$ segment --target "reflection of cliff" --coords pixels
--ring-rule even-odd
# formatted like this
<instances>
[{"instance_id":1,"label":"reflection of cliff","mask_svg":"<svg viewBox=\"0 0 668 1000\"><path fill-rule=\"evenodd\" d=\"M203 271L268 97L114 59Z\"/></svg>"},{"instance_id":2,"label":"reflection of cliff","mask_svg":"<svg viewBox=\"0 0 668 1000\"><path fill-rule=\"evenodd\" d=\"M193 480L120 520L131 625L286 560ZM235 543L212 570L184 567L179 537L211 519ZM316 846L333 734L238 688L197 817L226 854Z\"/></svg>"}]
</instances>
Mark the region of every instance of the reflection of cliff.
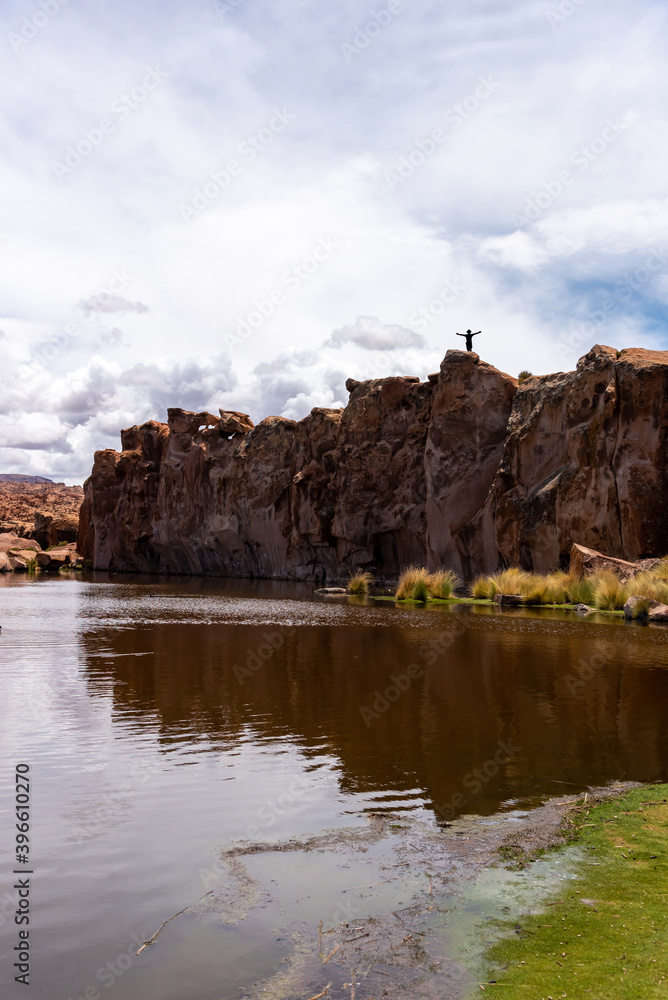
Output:
<instances>
[{"instance_id":1,"label":"reflection of cliff","mask_svg":"<svg viewBox=\"0 0 668 1000\"><path fill-rule=\"evenodd\" d=\"M625 641L621 628L539 621L446 613L430 615L431 628L297 627L287 633L278 626L161 624L136 630L97 632L86 661L91 690L113 687L116 724L141 731L150 718L157 720L159 738L166 753L183 739L213 750L229 749L241 741L295 743L307 756L330 752L341 761L341 786L347 792L415 792L441 805L463 790L470 805L474 801L462 783L465 776L494 758L500 740L519 746L519 754L488 781L475 801L476 810L493 810L501 801L551 792L557 794L613 779L665 779L668 769L668 730L664 721L668 698L668 651L658 631L633 631L632 641ZM396 703L366 726L359 709L374 706L376 692L382 692L412 663L425 664L425 672ZM453 644L430 666L421 652L431 639L456 629ZM256 664L272 641L278 648L240 684L234 667ZM573 693L576 663L590 664L595 654L593 676ZM94 652L105 646L116 658L99 659ZM150 657L123 656L145 650L155 653Z\"/></svg>"},{"instance_id":2,"label":"reflection of cliff","mask_svg":"<svg viewBox=\"0 0 668 1000\"><path fill-rule=\"evenodd\" d=\"M345 576L352 567L364 566L389 579L410 562L450 566L465 577L515 562L541 572L566 560L573 541L628 559L668 553L668 353L595 347L572 372L527 379L522 385L467 352L448 351L439 372L423 384L416 378L391 378L349 383L350 401L344 410L315 409L301 422L270 416L255 428L244 414L222 411L220 417L170 409L168 425L152 422L122 432L123 452L98 451L81 514L79 549L100 569L313 580Z\"/></svg>"}]
</instances>

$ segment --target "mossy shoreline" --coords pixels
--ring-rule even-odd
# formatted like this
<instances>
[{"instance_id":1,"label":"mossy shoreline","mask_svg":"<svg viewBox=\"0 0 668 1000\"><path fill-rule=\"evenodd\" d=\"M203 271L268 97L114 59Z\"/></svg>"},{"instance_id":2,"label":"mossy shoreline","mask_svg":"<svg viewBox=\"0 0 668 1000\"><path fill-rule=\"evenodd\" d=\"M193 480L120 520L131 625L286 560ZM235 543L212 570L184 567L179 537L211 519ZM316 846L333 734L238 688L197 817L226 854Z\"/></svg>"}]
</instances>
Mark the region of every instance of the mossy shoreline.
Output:
<instances>
[{"instance_id":1,"label":"mossy shoreline","mask_svg":"<svg viewBox=\"0 0 668 1000\"><path fill-rule=\"evenodd\" d=\"M495 932L503 935L488 951L485 992L506 996L520 988L524 996L535 998L594 998L604 1000L663 997L668 994L668 784L642 786L622 796L598 803L586 798L578 799L565 818L562 832L569 846L576 845L581 855L574 878L545 900L539 911L508 922L494 921Z\"/></svg>"},{"instance_id":2,"label":"mossy shoreline","mask_svg":"<svg viewBox=\"0 0 668 1000\"><path fill-rule=\"evenodd\" d=\"M447 599L431 598L426 602L410 598L404 599L399 599L392 595L380 595L368 594L369 598L375 601L391 602L396 604L416 606L435 605L465 605L499 609L501 606L492 600L479 598L465 597L460 598L454 597ZM503 607L503 611L529 610L533 611L554 610L573 612L578 605L572 604L548 604L532 605L527 603L511 607ZM624 618L624 610L607 610L592 608L590 615L604 615L608 617Z\"/></svg>"}]
</instances>

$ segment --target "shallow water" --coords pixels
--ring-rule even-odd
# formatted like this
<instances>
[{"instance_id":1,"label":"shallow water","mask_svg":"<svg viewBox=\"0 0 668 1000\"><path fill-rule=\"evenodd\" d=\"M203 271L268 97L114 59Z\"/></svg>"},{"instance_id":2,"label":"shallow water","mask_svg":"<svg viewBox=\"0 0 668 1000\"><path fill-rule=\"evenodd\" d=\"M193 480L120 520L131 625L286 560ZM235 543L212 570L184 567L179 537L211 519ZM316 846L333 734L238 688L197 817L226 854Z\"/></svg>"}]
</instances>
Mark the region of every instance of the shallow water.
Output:
<instances>
[{"instance_id":1,"label":"shallow water","mask_svg":"<svg viewBox=\"0 0 668 1000\"><path fill-rule=\"evenodd\" d=\"M245 996L310 997L332 981L329 997L351 996L351 976L340 963L317 961L317 927L348 921L352 927L422 901L434 996L454 995L466 978L449 960L462 957L448 886L438 873L458 864L452 844L463 814L503 815L507 823L546 799L617 780L648 781L668 779L668 628L628 626L618 619L578 620L564 612L497 611L468 606L400 607L384 602L314 597L311 586L233 581L108 577L97 574L84 580L6 577L0 581L0 685L2 765L2 938L5 957L17 941L13 915L13 766L29 762L32 782L32 996L54 1000L94 995L169 1000L220 1000ZM231 864L230 847L280 843L293 837L290 851L244 854ZM484 880L463 906L471 916L486 914ZM4 957L0 995L23 996ZM168 917L186 907L140 955L135 953ZM405 973L377 960L390 985ZM356 998L382 995L367 979ZM355 952L356 977L372 960ZM478 860L474 832L467 864ZM378 816L395 817L378 829Z\"/></svg>"}]
</instances>

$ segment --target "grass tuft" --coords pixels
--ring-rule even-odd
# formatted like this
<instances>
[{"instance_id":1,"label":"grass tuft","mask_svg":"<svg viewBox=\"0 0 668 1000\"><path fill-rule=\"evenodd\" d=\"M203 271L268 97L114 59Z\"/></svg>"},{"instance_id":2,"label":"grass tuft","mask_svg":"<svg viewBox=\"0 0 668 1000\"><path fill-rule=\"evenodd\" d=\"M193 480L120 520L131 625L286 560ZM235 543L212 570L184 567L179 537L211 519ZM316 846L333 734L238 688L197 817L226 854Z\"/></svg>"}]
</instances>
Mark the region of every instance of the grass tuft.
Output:
<instances>
[{"instance_id":1,"label":"grass tuft","mask_svg":"<svg viewBox=\"0 0 668 1000\"><path fill-rule=\"evenodd\" d=\"M668 582L668 558L665 558L650 572L655 579Z\"/></svg>"},{"instance_id":2,"label":"grass tuft","mask_svg":"<svg viewBox=\"0 0 668 1000\"><path fill-rule=\"evenodd\" d=\"M430 597L430 574L428 570L422 567L414 566L410 566L401 574L395 595L398 600L414 600L424 602Z\"/></svg>"},{"instance_id":3,"label":"grass tuft","mask_svg":"<svg viewBox=\"0 0 668 1000\"><path fill-rule=\"evenodd\" d=\"M531 581L531 575L525 571L518 567L510 567L493 575L491 578L495 588L494 593L506 595L523 594L525 590Z\"/></svg>"},{"instance_id":4,"label":"grass tuft","mask_svg":"<svg viewBox=\"0 0 668 1000\"><path fill-rule=\"evenodd\" d=\"M591 605L594 599L595 582L592 577L584 577L580 578L573 576L569 578L567 586L569 602L573 604L582 604Z\"/></svg>"},{"instance_id":5,"label":"grass tuft","mask_svg":"<svg viewBox=\"0 0 668 1000\"><path fill-rule=\"evenodd\" d=\"M481 575L474 580L470 586L470 594L475 599L484 599L491 600L496 592L495 584L490 576Z\"/></svg>"},{"instance_id":6,"label":"grass tuft","mask_svg":"<svg viewBox=\"0 0 668 1000\"><path fill-rule=\"evenodd\" d=\"M352 595L363 596L368 594L370 585L373 581L373 577L371 573L367 571L358 571L350 576L347 585L347 592Z\"/></svg>"},{"instance_id":7,"label":"grass tuft","mask_svg":"<svg viewBox=\"0 0 668 1000\"><path fill-rule=\"evenodd\" d=\"M618 610L623 608L629 595L627 589L612 571L603 571L593 576L594 584L593 605L600 610Z\"/></svg>"},{"instance_id":8,"label":"grass tuft","mask_svg":"<svg viewBox=\"0 0 668 1000\"><path fill-rule=\"evenodd\" d=\"M454 591L461 586L461 582L454 571L448 569L435 571L429 575L428 587L432 597L442 599L449 599Z\"/></svg>"},{"instance_id":9,"label":"grass tuft","mask_svg":"<svg viewBox=\"0 0 668 1000\"><path fill-rule=\"evenodd\" d=\"M628 582L626 586L628 596L639 596L651 599L665 604L668 603L668 579L664 580L661 576L657 576L654 570L640 573Z\"/></svg>"}]
</instances>

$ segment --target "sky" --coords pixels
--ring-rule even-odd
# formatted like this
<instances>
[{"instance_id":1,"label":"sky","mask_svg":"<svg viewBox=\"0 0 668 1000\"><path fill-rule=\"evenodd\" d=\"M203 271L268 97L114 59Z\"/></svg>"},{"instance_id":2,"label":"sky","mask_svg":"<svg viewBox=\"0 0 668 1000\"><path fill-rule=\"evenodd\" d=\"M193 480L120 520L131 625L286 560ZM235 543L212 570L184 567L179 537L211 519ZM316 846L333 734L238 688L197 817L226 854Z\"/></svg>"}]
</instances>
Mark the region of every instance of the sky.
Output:
<instances>
[{"instance_id":1,"label":"sky","mask_svg":"<svg viewBox=\"0 0 668 1000\"><path fill-rule=\"evenodd\" d=\"M0 28L0 470L81 483L90 472L95 449L119 446L119 429L150 419L165 420L167 408L242 410L257 421L274 414L301 420L315 406L345 406L345 380L436 372L447 350L464 346L455 333L482 330L474 346L483 359L512 375L570 370L594 344L668 350L668 200L666 188L668 141L668 5L644 0L549 0L545 2L390 0L188 0L2 0Z\"/></svg>"}]
</instances>

